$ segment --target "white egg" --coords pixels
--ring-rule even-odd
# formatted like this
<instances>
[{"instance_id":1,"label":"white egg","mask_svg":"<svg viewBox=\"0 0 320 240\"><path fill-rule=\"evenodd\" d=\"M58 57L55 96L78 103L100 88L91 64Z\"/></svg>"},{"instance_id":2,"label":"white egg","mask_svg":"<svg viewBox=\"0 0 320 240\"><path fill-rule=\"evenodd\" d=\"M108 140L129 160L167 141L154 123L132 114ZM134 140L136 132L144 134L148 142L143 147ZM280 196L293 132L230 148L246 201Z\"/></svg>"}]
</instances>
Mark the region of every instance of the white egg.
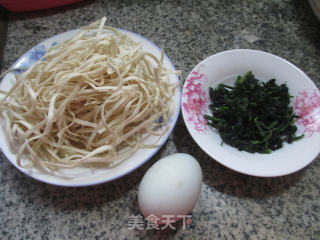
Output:
<instances>
[{"instance_id":1,"label":"white egg","mask_svg":"<svg viewBox=\"0 0 320 240\"><path fill-rule=\"evenodd\" d=\"M202 181L202 170L197 160L193 157L187 154L181 153L176 153L163 158L155 163L145 174L140 184L138 192L138 203L141 211L147 220L153 218L159 225L169 219L175 221L184 217L182 215L187 215L193 208L197 201L201 191Z\"/></svg>"}]
</instances>

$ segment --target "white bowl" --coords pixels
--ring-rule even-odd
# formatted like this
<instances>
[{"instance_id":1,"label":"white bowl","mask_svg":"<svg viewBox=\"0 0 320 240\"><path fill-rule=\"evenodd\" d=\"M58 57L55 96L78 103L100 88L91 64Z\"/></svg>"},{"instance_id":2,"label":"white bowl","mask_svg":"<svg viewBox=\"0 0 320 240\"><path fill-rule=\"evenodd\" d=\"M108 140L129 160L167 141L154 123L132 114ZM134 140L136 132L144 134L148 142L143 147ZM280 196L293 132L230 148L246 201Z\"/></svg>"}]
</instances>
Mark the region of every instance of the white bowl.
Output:
<instances>
[{"instance_id":1,"label":"white bowl","mask_svg":"<svg viewBox=\"0 0 320 240\"><path fill-rule=\"evenodd\" d=\"M280 176L295 172L305 167L317 157L320 151L320 93L316 86L305 73L289 62L275 55L257 50L237 49L222 52L211 56L201 62L191 71L186 80L183 88L182 99L182 112L184 120L188 130L195 141L206 153L220 163L227 167L239 172L250 175L267 177ZM233 84L237 76L245 73L251 70L258 80L265 81L275 78L278 83L286 83L292 96L292 104L296 113L301 116L296 122L298 129L298 134L304 133L305 137L290 144L284 144L283 148L274 151L270 154L250 153L239 150L226 144L221 144L222 140L216 130L206 125L206 121L203 116L204 114L213 115L209 109L210 101L208 91L209 87L213 87L222 82L229 84Z\"/></svg>"},{"instance_id":2,"label":"white bowl","mask_svg":"<svg viewBox=\"0 0 320 240\"><path fill-rule=\"evenodd\" d=\"M86 167L78 167L70 169L62 169L58 171L50 173L45 172L40 169L35 167L29 168L22 168L17 165L15 153L11 151L5 131L0 131L0 147L7 158L14 166L24 173L35 179L51 184L62 186L68 186L72 187L87 186L110 181L121 177L131 172L149 160L160 148L166 141L171 133L175 125L179 115L181 99L181 89L178 89L173 97L173 102L174 104L171 116L169 120L169 130L161 138L157 143L159 147L140 149L131 157L115 167L109 168L100 168L92 170ZM46 53L47 49L56 44L70 38L75 35L77 30L72 30L57 35L43 41L31 49L22 56L13 64L12 68L25 67L30 67L40 58ZM149 52L160 58L161 54L161 50L154 43L142 36L122 29L117 29L129 35L134 40L141 43L144 49ZM3 79L0 84L0 90L7 90L11 88L15 79L14 73L8 73ZM173 71L176 69L167 55L164 59L164 66ZM149 144L156 142L159 138L155 136L150 136L144 143ZM170 80L175 83L179 82L178 77L171 75Z\"/></svg>"}]
</instances>

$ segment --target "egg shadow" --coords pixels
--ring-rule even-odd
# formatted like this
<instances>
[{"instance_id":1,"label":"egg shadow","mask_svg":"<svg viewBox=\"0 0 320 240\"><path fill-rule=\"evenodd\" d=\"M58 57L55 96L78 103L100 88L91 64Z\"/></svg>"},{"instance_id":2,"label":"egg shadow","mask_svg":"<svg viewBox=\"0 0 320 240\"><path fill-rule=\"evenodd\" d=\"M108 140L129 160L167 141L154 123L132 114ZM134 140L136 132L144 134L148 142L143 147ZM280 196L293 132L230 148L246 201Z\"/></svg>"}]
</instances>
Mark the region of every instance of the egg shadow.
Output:
<instances>
[{"instance_id":1,"label":"egg shadow","mask_svg":"<svg viewBox=\"0 0 320 240\"><path fill-rule=\"evenodd\" d=\"M157 229L153 228L147 229L146 224L144 228L145 229L137 229L133 230L135 231L134 235L139 236L140 236L140 239L155 239L159 240L162 239L166 240L173 239L177 239L176 235L178 234L179 235L179 239L190 239L188 236L188 231L190 231L195 228L194 227L193 223L188 223L186 219L184 220L186 221L180 220L179 221L165 225L156 225Z\"/></svg>"},{"instance_id":2,"label":"egg shadow","mask_svg":"<svg viewBox=\"0 0 320 240\"><path fill-rule=\"evenodd\" d=\"M261 177L251 176L234 171L222 165L209 156L195 143L185 126L182 118L180 118L173 133L173 141L174 141L178 152L183 152L192 155L198 160L203 172L203 182L217 191L230 195L236 196L240 198L246 198L261 199L279 195L298 182L304 174L304 170L288 175L279 177Z\"/></svg>"}]
</instances>

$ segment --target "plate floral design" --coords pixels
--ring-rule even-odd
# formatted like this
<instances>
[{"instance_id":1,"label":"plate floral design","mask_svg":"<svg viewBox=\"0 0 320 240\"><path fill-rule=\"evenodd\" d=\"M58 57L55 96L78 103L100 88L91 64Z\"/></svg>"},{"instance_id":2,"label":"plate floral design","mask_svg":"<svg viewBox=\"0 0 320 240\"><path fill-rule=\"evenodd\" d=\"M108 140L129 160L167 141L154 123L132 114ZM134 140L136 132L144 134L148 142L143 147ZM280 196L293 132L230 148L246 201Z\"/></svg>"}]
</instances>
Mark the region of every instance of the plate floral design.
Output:
<instances>
[{"instance_id":1,"label":"plate floral design","mask_svg":"<svg viewBox=\"0 0 320 240\"><path fill-rule=\"evenodd\" d=\"M318 89L314 89L307 91L308 90L303 90L299 92L299 94L295 97L294 110L299 117L296 122L298 125L302 127L302 132L306 134L310 137L314 134L316 133L320 133L320 96L319 91L316 90Z\"/></svg>"},{"instance_id":2,"label":"plate floral design","mask_svg":"<svg viewBox=\"0 0 320 240\"><path fill-rule=\"evenodd\" d=\"M190 77L186 80L185 89L183 95L183 99L182 106L186 113L186 121L193 125L193 128L197 131L203 133L207 130L206 119L204 118L204 114L208 104L208 98L206 93L202 87L202 85L208 81L207 77L203 74L199 73L200 72L195 70L191 72Z\"/></svg>"}]
</instances>

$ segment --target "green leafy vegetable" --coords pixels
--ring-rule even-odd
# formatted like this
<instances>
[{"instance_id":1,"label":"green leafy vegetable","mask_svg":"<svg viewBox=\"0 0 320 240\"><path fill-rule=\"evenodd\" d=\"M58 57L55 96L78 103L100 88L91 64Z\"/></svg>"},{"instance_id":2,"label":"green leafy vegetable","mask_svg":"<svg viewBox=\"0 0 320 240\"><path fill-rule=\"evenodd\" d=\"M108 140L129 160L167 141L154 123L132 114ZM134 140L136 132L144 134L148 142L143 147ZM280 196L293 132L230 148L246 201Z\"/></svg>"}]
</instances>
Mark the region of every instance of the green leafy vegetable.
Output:
<instances>
[{"instance_id":1,"label":"green leafy vegetable","mask_svg":"<svg viewBox=\"0 0 320 240\"><path fill-rule=\"evenodd\" d=\"M298 116L294 114L292 107L289 105L291 96L290 97L288 88L286 84L277 85L275 78L265 82L260 82L250 70L243 76L238 76L234 87L220 83L216 89L209 87L209 93L212 104L209 107L212 112L212 116L207 115L203 116L207 119L207 124L217 129L223 141L224 142L241 150L249 152L270 153L274 150L281 148L284 142L292 143L304 136L296 136L297 128L295 124L295 120Z\"/></svg>"}]
</instances>

